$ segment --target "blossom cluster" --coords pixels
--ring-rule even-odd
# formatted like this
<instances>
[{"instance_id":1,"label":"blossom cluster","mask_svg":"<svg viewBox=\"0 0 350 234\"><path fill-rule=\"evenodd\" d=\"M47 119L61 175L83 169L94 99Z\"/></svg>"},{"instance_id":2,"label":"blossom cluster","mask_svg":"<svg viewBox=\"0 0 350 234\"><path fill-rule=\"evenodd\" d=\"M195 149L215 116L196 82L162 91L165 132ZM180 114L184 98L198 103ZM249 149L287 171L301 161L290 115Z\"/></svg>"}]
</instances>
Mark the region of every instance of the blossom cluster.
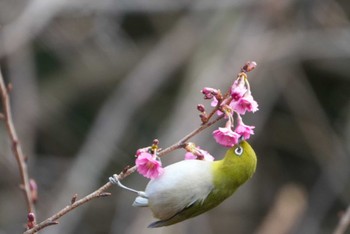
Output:
<instances>
[{"instance_id":1,"label":"blossom cluster","mask_svg":"<svg viewBox=\"0 0 350 234\"><path fill-rule=\"evenodd\" d=\"M258 110L258 105L252 95L246 73L254 69L257 63L253 62L247 62L231 86L227 93L223 95L219 89L208 87L203 88L201 91L204 96L204 99L211 100L211 105L215 109L208 115L206 112L204 105L200 104L196 107L200 113L200 117L203 125L208 123L215 112L220 116L224 115L226 122L225 127L220 127L212 132L213 136L217 143L225 147L233 147L242 139L248 140L253 133L255 127L244 124L242 117L244 115L248 112L254 112ZM164 171L160 160L158 156L158 140L154 140L152 146L139 149L136 153L136 161L137 171L142 175L148 178L153 179L159 177ZM184 147L187 152L185 155L185 160L200 160L213 161L214 157L204 150L191 143L186 143Z\"/></svg>"},{"instance_id":2,"label":"blossom cluster","mask_svg":"<svg viewBox=\"0 0 350 234\"><path fill-rule=\"evenodd\" d=\"M227 147L231 147L238 143L239 139L244 138L245 140L249 139L252 134L254 134L254 126L245 125L242 119L242 115L246 114L246 112L254 112L258 110L258 104L254 99L251 93L250 86L246 74L242 72L234 82L229 91L229 95L227 97L223 97L220 93L220 91L212 88L204 88L202 91L205 99L213 99L211 105L217 107L219 116L224 114L227 121L224 127L220 127L213 132L213 136L217 143L223 146ZM214 94L215 93L220 95L208 95L208 93ZM234 124L235 122L236 119L236 125Z\"/></svg>"}]
</instances>

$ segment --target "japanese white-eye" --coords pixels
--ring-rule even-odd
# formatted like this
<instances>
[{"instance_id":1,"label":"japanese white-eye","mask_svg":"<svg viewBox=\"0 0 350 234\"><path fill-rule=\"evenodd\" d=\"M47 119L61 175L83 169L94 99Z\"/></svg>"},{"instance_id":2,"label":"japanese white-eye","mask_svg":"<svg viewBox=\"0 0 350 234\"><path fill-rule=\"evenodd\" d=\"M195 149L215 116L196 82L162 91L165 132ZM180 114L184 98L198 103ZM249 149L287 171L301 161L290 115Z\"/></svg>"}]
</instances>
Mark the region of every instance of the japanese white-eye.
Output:
<instances>
[{"instance_id":1,"label":"japanese white-eye","mask_svg":"<svg viewBox=\"0 0 350 234\"><path fill-rule=\"evenodd\" d=\"M246 141L242 141L229 149L222 160L214 161L192 160L186 160L175 163L164 168L164 173L157 178L150 180L144 192L138 191L128 188L121 184L116 175L110 178L111 182L131 191L138 193L138 197L134 201L133 206L140 207L149 207L155 218L160 219L150 224L149 227L159 227L171 225L199 215L217 206L236 191L236 189L248 180L254 173L256 168L257 160L255 153L251 146Z\"/></svg>"}]
</instances>

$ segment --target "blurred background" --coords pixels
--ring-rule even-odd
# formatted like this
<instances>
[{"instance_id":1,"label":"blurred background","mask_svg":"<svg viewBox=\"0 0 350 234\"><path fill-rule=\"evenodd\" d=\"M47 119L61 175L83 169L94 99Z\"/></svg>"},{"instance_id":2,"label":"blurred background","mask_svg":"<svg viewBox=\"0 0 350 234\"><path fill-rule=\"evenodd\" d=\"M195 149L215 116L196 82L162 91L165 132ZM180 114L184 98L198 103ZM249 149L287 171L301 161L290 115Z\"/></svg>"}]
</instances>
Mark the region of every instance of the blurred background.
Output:
<instances>
[{"instance_id":1,"label":"blurred background","mask_svg":"<svg viewBox=\"0 0 350 234\"><path fill-rule=\"evenodd\" d=\"M167 228L153 229L145 228L153 219L148 209L131 208L134 195L115 187L110 190L113 196L94 200L61 218L59 225L49 227L40 232L45 234L98 233L114 234L231 233L281 234L286 233L332 233L350 201L350 23L350 2L346 0L220 0L182 1L164 0L53 0L11 1L1 0L0 5L0 65L5 79L12 83L11 101L15 124L28 161L30 176L36 180L39 188L39 199L37 203L37 219L42 221L68 204L75 193L81 198L106 183L109 176L120 171L127 165L133 165L135 151L152 143L156 137L164 149L201 124L196 107L198 103L209 104L203 100L200 90L206 86L227 90L246 61L253 60L259 64L249 76L253 94L259 105L260 111L244 116L245 124L256 125L256 132L250 141L259 157L256 175L234 195L217 208L201 216ZM19 188L19 171L10 148L5 126L0 123L0 233L22 233L26 219L26 207L23 195ZM191 140L220 159L225 150L214 142L210 132L225 123L221 122ZM137 189L143 189L148 181L136 173L123 180L124 184ZM183 159L184 151L179 150L163 159L164 165Z\"/></svg>"}]
</instances>

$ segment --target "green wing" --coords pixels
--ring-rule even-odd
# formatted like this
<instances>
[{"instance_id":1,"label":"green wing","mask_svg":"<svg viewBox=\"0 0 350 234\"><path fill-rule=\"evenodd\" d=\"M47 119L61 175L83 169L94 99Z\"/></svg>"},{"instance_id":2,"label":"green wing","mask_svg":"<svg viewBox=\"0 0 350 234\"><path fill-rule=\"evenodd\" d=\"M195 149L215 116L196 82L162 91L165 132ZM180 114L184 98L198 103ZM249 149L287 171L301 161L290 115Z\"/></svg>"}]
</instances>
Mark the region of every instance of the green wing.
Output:
<instances>
[{"instance_id":1,"label":"green wing","mask_svg":"<svg viewBox=\"0 0 350 234\"><path fill-rule=\"evenodd\" d=\"M180 211L170 218L169 219L156 221L152 223L147 227L152 228L153 228L172 225L185 220L199 215L217 206L232 194L223 194L217 193L217 189L214 189L208 196L204 201L196 201L192 203L192 204Z\"/></svg>"}]
</instances>

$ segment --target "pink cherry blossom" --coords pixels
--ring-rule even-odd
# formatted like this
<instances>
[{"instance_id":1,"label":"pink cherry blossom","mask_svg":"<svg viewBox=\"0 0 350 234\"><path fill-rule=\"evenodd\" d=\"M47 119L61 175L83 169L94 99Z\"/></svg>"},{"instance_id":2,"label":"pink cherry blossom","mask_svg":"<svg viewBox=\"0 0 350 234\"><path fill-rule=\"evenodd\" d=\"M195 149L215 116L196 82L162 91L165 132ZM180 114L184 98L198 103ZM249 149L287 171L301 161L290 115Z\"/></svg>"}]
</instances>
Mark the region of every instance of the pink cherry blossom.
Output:
<instances>
[{"instance_id":1,"label":"pink cherry blossom","mask_svg":"<svg viewBox=\"0 0 350 234\"><path fill-rule=\"evenodd\" d=\"M197 159L197 156L195 155L191 152L186 152L185 155L185 160L193 160Z\"/></svg>"},{"instance_id":2,"label":"pink cherry blossom","mask_svg":"<svg viewBox=\"0 0 350 234\"><path fill-rule=\"evenodd\" d=\"M218 103L218 101L216 97L214 96L212 101L211 104L212 107L216 107ZM218 110L217 110L216 114L219 116L220 116L224 113L222 111Z\"/></svg>"},{"instance_id":3,"label":"pink cherry blossom","mask_svg":"<svg viewBox=\"0 0 350 234\"><path fill-rule=\"evenodd\" d=\"M246 95L240 99L236 102L234 101L230 103L230 105L233 109L235 111L240 114L244 115L246 112L246 111L250 112L254 112L258 110L258 105L256 101L254 100L252 95Z\"/></svg>"},{"instance_id":4,"label":"pink cherry blossom","mask_svg":"<svg viewBox=\"0 0 350 234\"><path fill-rule=\"evenodd\" d=\"M256 127L255 126L251 126L245 125L241 120L239 124L236 128L235 131L235 132L241 136L243 136L245 140L249 139L251 134L252 135L254 134L254 130L252 130Z\"/></svg>"},{"instance_id":5,"label":"pink cherry blossom","mask_svg":"<svg viewBox=\"0 0 350 234\"><path fill-rule=\"evenodd\" d=\"M195 159L207 161L214 161L214 157L208 152L197 147L197 148L194 149L195 152L187 152L185 155L185 160L191 160Z\"/></svg>"},{"instance_id":6,"label":"pink cherry blossom","mask_svg":"<svg viewBox=\"0 0 350 234\"><path fill-rule=\"evenodd\" d=\"M238 101L247 93L247 89L244 85L244 82L240 81L241 80L236 80L232 86L231 85L230 93L233 101L237 102Z\"/></svg>"},{"instance_id":7,"label":"pink cherry blossom","mask_svg":"<svg viewBox=\"0 0 350 234\"><path fill-rule=\"evenodd\" d=\"M204 95L204 98L207 99L211 99L217 95L219 91L216 89L208 87L203 88L201 91Z\"/></svg>"},{"instance_id":8,"label":"pink cherry blossom","mask_svg":"<svg viewBox=\"0 0 350 234\"><path fill-rule=\"evenodd\" d=\"M238 140L240 136L239 134L233 131L232 130L230 127L227 127L223 128L219 127L219 129L218 129L213 132L213 136L217 143L218 143L226 147L231 147L238 143Z\"/></svg>"},{"instance_id":9,"label":"pink cherry blossom","mask_svg":"<svg viewBox=\"0 0 350 234\"><path fill-rule=\"evenodd\" d=\"M136 151L136 155L135 156L137 157L141 154L147 152L149 152L150 147L144 147L146 148L141 148Z\"/></svg>"},{"instance_id":10,"label":"pink cherry blossom","mask_svg":"<svg viewBox=\"0 0 350 234\"><path fill-rule=\"evenodd\" d=\"M203 159L201 160L208 161L214 161L214 157L208 152L204 150L198 148L198 150L201 157L202 155Z\"/></svg>"},{"instance_id":11,"label":"pink cherry blossom","mask_svg":"<svg viewBox=\"0 0 350 234\"><path fill-rule=\"evenodd\" d=\"M153 179L159 177L164 171L159 160L157 160L155 156L147 152L141 152L137 157L136 161L135 163L137 167L137 171L142 175L147 178L149 178Z\"/></svg>"},{"instance_id":12,"label":"pink cherry blossom","mask_svg":"<svg viewBox=\"0 0 350 234\"><path fill-rule=\"evenodd\" d=\"M212 107L216 107L218 103L218 101L216 97L214 95L212 102L211 100L211 105Z\"/></svg>"}]
</instances>

